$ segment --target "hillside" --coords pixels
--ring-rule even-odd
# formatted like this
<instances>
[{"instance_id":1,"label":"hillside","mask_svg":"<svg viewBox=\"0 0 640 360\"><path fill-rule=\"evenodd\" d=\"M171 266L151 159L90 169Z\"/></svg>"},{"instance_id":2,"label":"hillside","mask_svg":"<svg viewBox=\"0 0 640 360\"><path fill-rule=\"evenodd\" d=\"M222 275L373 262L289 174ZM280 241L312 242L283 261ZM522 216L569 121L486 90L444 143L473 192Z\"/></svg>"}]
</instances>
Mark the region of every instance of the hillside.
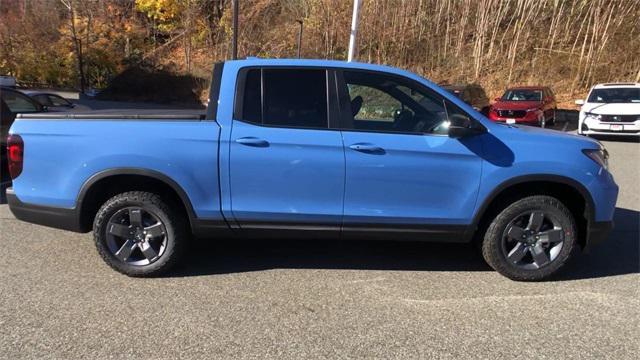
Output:
<instances>
[{"instance_id":1,"label":"hillside","mask_svg":"<svg viewBox=\"0 0 640 360\"><path fill-rule=\"evenodd\" d=\"M509 85L540 84L550 85L567 107L575 97L583 95L592 83L610 81L640 81L640 0L405 0L363 0L358 42L358 60L368 62L388 64L412 70L437 82L479 82L493 98ZM131 66L141 64L175 74L206 78L213 62L229 58L231 30L231 0L107 0L96 2L65 0L57 2L45 0L2 0L0 4L0 73L14 74L21 80L60 86L105 87L115 76ZM346 59L352 4L349 0L241 0L239 50L240 56L295 57L298 19L304 22L302 58Z\"/></svg>"}]
</instances>

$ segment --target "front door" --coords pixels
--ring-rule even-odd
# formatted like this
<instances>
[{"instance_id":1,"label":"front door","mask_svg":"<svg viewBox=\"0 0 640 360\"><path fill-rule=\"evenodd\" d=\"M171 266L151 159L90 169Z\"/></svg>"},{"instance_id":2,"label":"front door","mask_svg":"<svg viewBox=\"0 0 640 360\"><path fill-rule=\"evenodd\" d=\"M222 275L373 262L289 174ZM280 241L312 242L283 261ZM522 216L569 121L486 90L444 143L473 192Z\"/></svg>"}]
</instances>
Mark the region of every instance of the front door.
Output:
<instances>
[{"instance_id":1,"label":"front door","mask_svg":"<svg viewBox=\"0 0 640 360\"><path fill-rule=\"evenodd\" d=\"M348 115L340 117L345 120L343 135L345 146L346 170L344 216L344 234L363 232L367 234L381 233L389 239L395 233L404 238L409 238L411 234L424 238L430 236L450 236L450 229L462 231L470 223L479 187L482 161L479 155L481 148L480 137L456 139L447 136L448 119L453 116L464 117L472 121L463 111L434 92L408 79L399 77L353 71L344 71L341 82L343 103L348 102ZM462 240L451 237L451 241Z\"/></svg>"},{"instance_id":2,"label":"front door","mask_svg":"<svg viewBox=\"0 0 640 360\"><path fill-rule=\"evenodd\" d=\"M319 69L298 69L264 68L246 70L240 78L245 80L244 90L240 97L241 106L232 125L230 148L230 175L231 205L233 216L241 228L321 230L339 230L341 220L344 190L344 151L340 130L329 130L329 123L327 71Z\"/></svg>"}]
</instances>

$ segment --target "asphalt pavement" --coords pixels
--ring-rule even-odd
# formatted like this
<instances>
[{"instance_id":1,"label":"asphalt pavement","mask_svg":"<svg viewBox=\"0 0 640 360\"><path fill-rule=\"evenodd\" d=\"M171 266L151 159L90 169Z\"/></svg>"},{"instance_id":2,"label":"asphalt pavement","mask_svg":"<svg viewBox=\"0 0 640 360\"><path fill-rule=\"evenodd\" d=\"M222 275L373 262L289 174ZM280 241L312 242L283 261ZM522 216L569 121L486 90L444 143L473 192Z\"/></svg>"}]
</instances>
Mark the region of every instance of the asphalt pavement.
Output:
<instances>
[{"instance_id":1,"label":"asphalt pavement","mask_svg":"<svg viewBox=\"0 0 640 360\"><path fill-rule=\"evenodd\" d=\"M286 241L219 241L194 243L187 264L164 279L132 279L112 271L97 255L90 234L80 235L16 221L4 204L0 208L0 359L55 358L66 359L93 358L288 358L537 358L560 359L587 358L640 359L640 222L640 145L635 141L603 141L611 154L611 167L621 190L615 217L617 227L606 242L594 248L591 253L577 256L556 280L540 283L512 282L488 268L469 245L375 242L330 242L305 239Z\"/></svg>"}]
</instances>

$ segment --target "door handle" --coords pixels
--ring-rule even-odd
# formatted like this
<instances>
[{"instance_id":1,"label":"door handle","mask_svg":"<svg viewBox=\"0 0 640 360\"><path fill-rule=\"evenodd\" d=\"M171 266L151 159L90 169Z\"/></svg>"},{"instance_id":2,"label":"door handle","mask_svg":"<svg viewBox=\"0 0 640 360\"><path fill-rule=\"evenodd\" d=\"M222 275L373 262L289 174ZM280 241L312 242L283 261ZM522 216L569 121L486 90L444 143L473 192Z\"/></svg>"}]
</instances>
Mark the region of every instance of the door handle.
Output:
<instances>
[{"instance_id":1,"label":"door handle","mask_svg":"<svg viewBox=\"0 0 640 360\"><path fill-rule=\"evenodd\" d=\"M235 140L235 142L241 144L249 146L258 147L267 147L269 146L269 142L265 140L253 137L243 137Z\"/></svg>"},{"instance_id":2,"label":"door handle","mask_svg":"<svg viewBox=\"0 0 640 360\"><path fill-rule=\"evenodd\" d=\"M367 153L380 154L384 154L385 152L383 148L371 144L363 143L357 143L349 146L350 149L361 152Z\"/></svg>"}]
</instances>

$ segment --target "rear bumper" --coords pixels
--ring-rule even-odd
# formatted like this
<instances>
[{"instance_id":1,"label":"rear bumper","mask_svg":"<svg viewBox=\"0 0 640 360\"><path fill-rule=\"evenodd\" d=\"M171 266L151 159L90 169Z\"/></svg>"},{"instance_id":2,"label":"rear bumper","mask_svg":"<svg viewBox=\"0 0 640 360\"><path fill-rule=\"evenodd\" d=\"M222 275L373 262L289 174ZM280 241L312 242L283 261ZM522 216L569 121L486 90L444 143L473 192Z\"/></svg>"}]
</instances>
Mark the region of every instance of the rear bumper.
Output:
<instances>
[{"instance_id":1,"label":"rear bumper","mask_svg":"<svg viewBox=\"0 0 640 360\"><path fill-rule=\"evenodd\" d=\"M584 250L585 252L589 252L593 246L598 244L606 240L609 234L612 230L614 226L613 221L605 221L601 222L590 222L587 229L586 240Z\"/></svg>"},{"instance_id":2,"label":"rear bumper","mask_svg":"<svg viewBox=\"0 0 640 360\"><path fill-rule=\"evenodd\" d=\"M24 203L19 200L12 188L8 188L6 191L7 202L11 211L17 219L36 224L76 232L84 232L80 223L80 217L76 209L72 209L52 207L29 204Z\"/></svg>"}]
</instances>

